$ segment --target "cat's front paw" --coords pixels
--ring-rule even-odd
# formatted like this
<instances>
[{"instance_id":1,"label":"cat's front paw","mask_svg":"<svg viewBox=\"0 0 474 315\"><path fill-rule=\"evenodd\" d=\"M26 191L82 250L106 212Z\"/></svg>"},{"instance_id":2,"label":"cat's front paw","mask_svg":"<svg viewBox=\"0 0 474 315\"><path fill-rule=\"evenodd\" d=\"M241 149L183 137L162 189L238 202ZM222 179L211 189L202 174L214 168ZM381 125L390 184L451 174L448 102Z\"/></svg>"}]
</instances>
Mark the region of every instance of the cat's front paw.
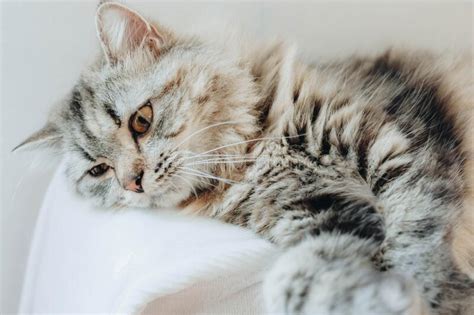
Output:
<instances>
[{"instance_id":1,"label":"cat's front paw","mask_svg":"<svg viewBox=\"0 0 474 315\"><path fill-rule=\"evenodd\" d=\"M349 306L353 310L349 313L356 314L374 314L407 315L411 314L415 303L416 292L414 288L413 282L402 276L396 274L375 272L370 279L366 279L367 282L362 282L351 290L353 292L347 292L347 295L352 295L353 299Z\"/></svg>"},{"instance_id":2,"label":"cat's front paw","mask_svg":"<svg viewBox=\"0 0 474 315\"><path fill-rule=\"evenodd\" d=\"M328 260L318 256L315 252L304 248L289 251L280 258L267 276L264 283L264 293L267 310L272 314L355 314L373 315L385 314L390 315L413 314L413 307L416 295L414 287L411 281L400 275L379 272L363 258L357 257Z\"/></svg>"}]
</instances>

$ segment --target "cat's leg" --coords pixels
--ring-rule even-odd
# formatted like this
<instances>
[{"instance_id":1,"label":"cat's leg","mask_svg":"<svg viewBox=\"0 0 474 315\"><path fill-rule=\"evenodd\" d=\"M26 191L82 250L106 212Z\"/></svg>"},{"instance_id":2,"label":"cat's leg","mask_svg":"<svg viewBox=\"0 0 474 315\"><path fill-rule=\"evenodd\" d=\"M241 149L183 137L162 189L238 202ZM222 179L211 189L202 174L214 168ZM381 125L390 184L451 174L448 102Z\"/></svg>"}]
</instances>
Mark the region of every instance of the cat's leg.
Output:
<instances>
[{"instance_id":1,"label":"cat's leg","mask_svg":"<svg viewBox=\"0 0 474 315\"><path fill-rule=\"evenodd\" d=\"M386 270L411 276L416 280L417 288L429 307L432 314L463 314L462 310L474 306L474 281L460 271L453 259L451 248L451 229L455 228L455 219L460 210L460 202L455 196L455 186L452 179L446 180L439 178L421 178L408 184L403 178L398 181L394 181L379 197L387 210L384 215L384 220L386 224L386 236L382 246L381 267ZM404 204L398 201L404 199Z\"/></svg>"},{"instance_id":2,"label":"cat's leg","mask_svg":"<svg viewBox=\"0 0 474 315\"><path fill-rule=\"evenodd\" d=\"M278 220L266 233L268 237L286 249L274 266L265 281L265 295L269 312L291 314L297 313L306 314L420 314L419 310L421 306L417 304L420 300L416 293L414 281L397 273L379 271L372 262L378 253L385 237L385 226L378 208L376 199L370 198L370 191L366 195L360 194L364 188L356 185L347 185L345 189L331 188L331 194L320 191L309 198L294 204L294 210L283 211ZM295 210L299 206L302 210Z\"/></svg>"},{"instance_id":3,"label":"cat's leg","mask_svg":"<svg viewBox=\"0 0 474 315\"><path fill-rule=\"evenodd\" d=\"M278 165L264 171L264 180L244 183L232 187L228 192L229 197L215 216L226 222L248 227L263 237L273 242L286 251L269 274L265 282L265 295L269 309L274 313L339 314L343 313L366 314L410 314L417 301L421 301L418 292L418 284L414 284L411 275L405 276L400 269L382 272L374 262L381 256L386 233L385 215L388 210L367 184L345 168L323 168L287 167Z\"/></svg>"},{"instance_id":4,"label":"cat's leg","mask_svg":"<svg viewBox=\"0 0 474 315\"><path fill-rule=\"evenodd\" d=\"M413 282L397 274L379 272L373 266L370 259L377 250L377 245L371 240L366 240L347 234L338 234L324 233L317 237L308 239L289 249L281 256L265 279L264 291L267 308L270 313L281 314L421 314L422 306L416 298Z\"/></svg>"}]
</instances>

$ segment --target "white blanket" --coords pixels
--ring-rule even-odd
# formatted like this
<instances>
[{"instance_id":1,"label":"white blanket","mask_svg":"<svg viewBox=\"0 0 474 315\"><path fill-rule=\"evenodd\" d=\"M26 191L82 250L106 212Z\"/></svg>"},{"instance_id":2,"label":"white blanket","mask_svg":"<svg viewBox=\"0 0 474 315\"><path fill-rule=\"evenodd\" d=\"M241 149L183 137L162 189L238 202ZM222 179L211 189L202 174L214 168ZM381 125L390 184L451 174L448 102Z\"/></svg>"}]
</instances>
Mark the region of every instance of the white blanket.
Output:
<instances>
[{"instance_id":1,"label":"white blanket","mask_svg":"<svg viewBox=\"0 0 474 315\"><path fill-rule=\"evenodd\" d=\"M261 291L261 279L277 252L271 244L242 229L209 220L179 216L171 212L131 209L115 211L94 208L69 190L63 174L63 167L60 166L50 185L38 219L29 259L20 309L20 313L118 313L181 314L261 314L263 310Z\"/></svg>"}]
</instances>

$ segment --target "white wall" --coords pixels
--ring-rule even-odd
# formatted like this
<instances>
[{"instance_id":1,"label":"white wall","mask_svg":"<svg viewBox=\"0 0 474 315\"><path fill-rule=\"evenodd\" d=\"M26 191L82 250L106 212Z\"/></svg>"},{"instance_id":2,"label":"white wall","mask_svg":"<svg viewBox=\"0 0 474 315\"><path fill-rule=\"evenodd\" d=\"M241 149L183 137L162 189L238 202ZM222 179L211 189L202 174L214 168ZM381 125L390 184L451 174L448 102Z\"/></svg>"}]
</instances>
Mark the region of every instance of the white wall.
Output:
<instances>
[{"instance_id":1,"label":"white wall","mask_svg":"<svg viewBox=\"0 0 474 315\"><path fill-rule=\"evenodd\" d=\"M82 67L97 51L93 19L96 2L14 2L2 2L1 93L1 186L1 313L12 313L17 310L26 259L36 217L54 165L47 166L46 158L36 153L13 154L9 151L30 133L41 127L47 116L48 108L71 88L79 74ZM428 1L414 2L358 2L354 1L329 3L254 2L236 3L221 2L215 3L138 3L130 1L132 7L141 11L144 15L156 17L164 23L185 30L192 30L199 26L199 19L233 21L242 24L258 37L281 36L299 44L304 55L315 58L346 55L358 52L373 52L390 45L402 44L414 47L455 51L472 49L472 3L452 2L435 3Z\"/></svg>"}]
</instances>

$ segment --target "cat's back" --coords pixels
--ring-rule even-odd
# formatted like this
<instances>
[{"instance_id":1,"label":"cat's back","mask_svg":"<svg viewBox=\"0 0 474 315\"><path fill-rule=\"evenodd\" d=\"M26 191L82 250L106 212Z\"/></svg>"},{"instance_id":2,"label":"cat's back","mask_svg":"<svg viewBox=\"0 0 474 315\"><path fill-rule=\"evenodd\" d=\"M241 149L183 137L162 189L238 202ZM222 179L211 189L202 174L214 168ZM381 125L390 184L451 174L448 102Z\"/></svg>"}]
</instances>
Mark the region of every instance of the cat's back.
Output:
<instances>
[{"instance_id":1,"label":"cat's back","mask_svg":"<svg viewBox=\"0 0 474 315\"><path fill-rule=\"evenodd\" d=\"M394 121L403 131L419 141L438 138L443 143L452 145L461 143L464 136L464 131L467 126L467 118L473 108L472 101L474 94L472 71L472 60L469 55L457 56L443 56L421 51L391 50L377 56L371 57L354 57L328 64L316 65L313 74L320 85L317 89L321 97L332 103L329 107L333 113L341 109L344 105L354 105L354 112L358 111L373 112L377 113L379 119L384 119L388 122ZM342 105L340 99L344 100Z\"/></svg>"},{"instance_id":2,"label":"cat's back","mask_svg":"<svg viewBox=\"0 0 474 315\"><path fill-rule=\"evenodd\" d=\"M444 224L460 223L451 232L456 258L463 263L463 268L472 273L474 268L468 261L473 252L472 246L467 246L467 239L473 236L469 231L472 224L472 188L474 169L472 159L474 138L470 129L472 125L474 94L472 55L440 56L425 52L399 51L392 50L374 57L355 57L326 64L315 65L297 87L294 94L298 96L294 105L300 109L294 117L293 123L297 126L302 117L311 117L314 143L307 146L318 155L328 154L333 157L333 161L342 160L349 163L357 173L367 181L376 195L386 200L387 204L395 208L406 202L420 205L418 214L424 213L421 208L445 218ZM413 193L412 200L397 198L402 190L425 191L429 197L424 205L419 194ZM465 203L463 215L458 204ZM301 125L298 131L306 131ZM304 85L312 85L310 90Z\"/></svg>"},{"instance_id":3,"label":"cat's back","mask_svg":"<svg viewBox=\"0 0 474 315\"><path fill-rule=\"evenodd\" d=\"M293 122L300 132L307 126L301 125L305 118L310 117L308 124L318 125L321 132L316 136L334 146L343 155L357 142L365 142L365 147L357 152L367 151L385 131L403 138L412 151L437 153L440 157L448 155L451 159L447 160L445 166L451 166L456 161L460 163L466 159L466 145L470 142L468 138L468 129L472 113L474 92L472 74L471 56L443 57L425 52L401 51L392 50L374 57L353 57L335 62L316 65L297 72L293 93L294 97Z\"/></svg>"},{"instance_id":4,"label":"cat's back","mask_svg":"<svg viewBox=\"0 0 474 315\"><path fill-rule=\"evenodd\" d=\"M469 165L472 139L469 130L473 99L472 68L469 56L463 58L441 57L423 52L400 52L390 51L375 57L351 58L341 61L310 66L297 64L294 71L294 81L289 80L291 89L285 102L279 103L282 97L276 97L277 110L270 109L271 124L275 127L274 134L284 136L281 146L285 152L278 157L275 148L269 147L261 160L271 164L256 182L252 194L260 192L255 200L269 199L268 204L275 202L289 209L319 208L324 202L318 198L316 204L300 202L318 191L333 194L339 189L343 195L362 194L364 200L376 199L386 227L383 247L384 256L379 264L384 268L392 268L392 262L397 261L395 269L417 275L421 266L428 268L429 277L436 285L425 287L428 296L440 295L454 308L455 300L469 294L472 284L454 270L449 276L442 273L451 267L450 246L453 235L458 246L462 246L461 261L473 251L465 246L471 233L465 233L468 229L454 228L462 215L462 202L466 199L467 189L472 181ZM463 295L454 287L454 283L464 283ZM414 257L418 260L416 264L404 257ZM431 244L420 250L419 243ZM472 266L463 268L472 272ZM253 177L260 173L251 171ZM463 233L457 238L458 230Z\"/></svg>"}]
</instances>

